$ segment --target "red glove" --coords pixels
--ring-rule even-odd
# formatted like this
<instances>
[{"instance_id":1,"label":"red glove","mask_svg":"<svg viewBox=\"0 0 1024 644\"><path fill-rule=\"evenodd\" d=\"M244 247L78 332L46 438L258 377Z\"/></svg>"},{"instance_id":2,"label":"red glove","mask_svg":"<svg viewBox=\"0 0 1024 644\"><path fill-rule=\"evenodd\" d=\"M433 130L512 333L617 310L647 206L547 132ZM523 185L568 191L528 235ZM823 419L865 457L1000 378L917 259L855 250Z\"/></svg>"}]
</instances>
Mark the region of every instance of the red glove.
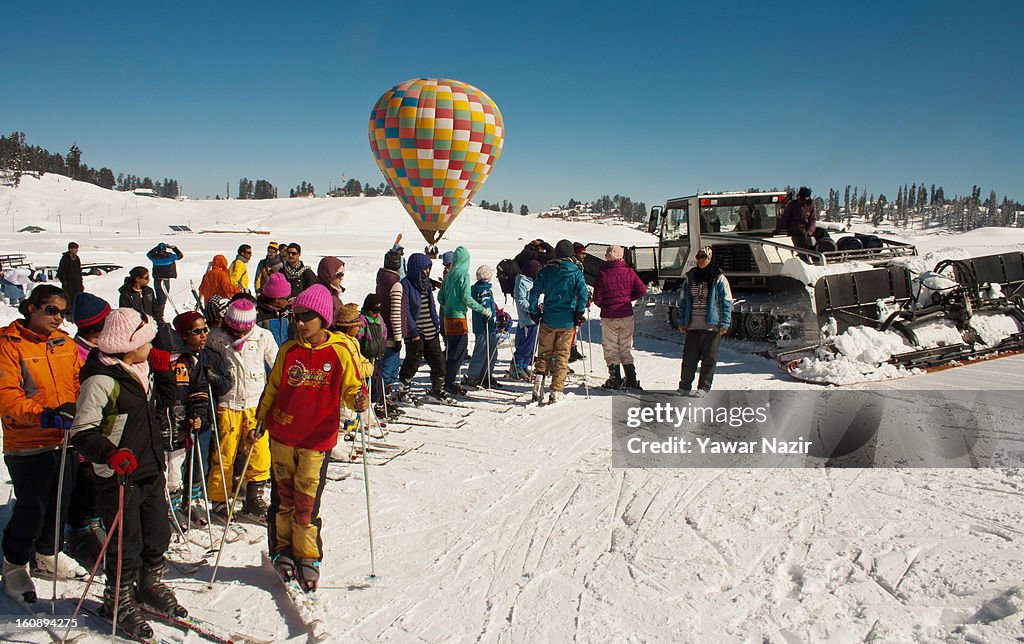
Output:
<instances>
[{"instance_id":1,"label":"red glove","mask_svg":"<svg viewBox=\"0 0 1024 644\"><path fill-rule=\"evenodd\" d=\"M151 369L157 371L168 371L170 368L170 352L163 350L154 348L149 352L148 361Z\"/></svg>"},{"instance_id":2,"label":"red glove","mask_svg":"<svg viewBox=\"0 0 1024 644\"><path fill-rule=\"evenodd\" d=\"M107 457L107 463L117 474L126 475L131 473L136 470L138 465L136 457L130 449L126 448L117 448Z\"/></svg>"}]
</instances>

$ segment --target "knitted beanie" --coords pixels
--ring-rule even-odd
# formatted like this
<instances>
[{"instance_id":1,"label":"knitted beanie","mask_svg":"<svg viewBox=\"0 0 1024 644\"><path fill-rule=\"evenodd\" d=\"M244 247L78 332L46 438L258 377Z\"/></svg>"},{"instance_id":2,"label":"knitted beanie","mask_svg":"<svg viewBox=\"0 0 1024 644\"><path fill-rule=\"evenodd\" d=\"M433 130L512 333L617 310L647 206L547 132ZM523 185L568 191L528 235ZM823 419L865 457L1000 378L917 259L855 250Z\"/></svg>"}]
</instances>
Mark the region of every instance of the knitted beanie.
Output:
<instances>
[{"instance_id":1,"label":"knitted beanie","mask_svg":"<svg viewBox=\"0 0 1024 644\"><path fill-rule=\"evenodd\" d=\"M333 299L329 290L324 286L320 284L314 284L299 294L294 303L293 310L304 308L315 312L323 319L325 326L330 327L334 321ZM356 311L358 316L358 306L356 306Z\"/></svg>"},{"instance_id":2,"label":"knitted beanie","mask_svg":"<svg viewBox=\"0 0 1024 644\"><path fill-rule=\"evenodd\" d=\"M251 300L242 298L232 301L228 306L223 319L223 324L236 331L243 332L249 331L255 324L257 316L255 306Z\"/></svg>"},{"instance_id":3,"label":"knitted beanie","mask_svg":"<svg viewBox=\"0 0 1024 644\"><path fill-rule=\"evenodd\" d=\"M389 250L384 257L384 268L389 270L398 271L401 266L401 262L402 254L394 250Z\"/></svg>"},{"instance_id":4,"label":"knitted beanie","mask_svg":"<svg viewBox=\"0 0 1024 644\"><path fill-rule=\"evenodd\" d=\"M494 275L494 271L490 266L486 265L481 265L476 272L476 276L477 280L482 280L489 281L493 279Z\"/></svg>"},{"instance_id":5,"label":"knitted beanie","mask_svg":"<svg viewBox=\"0 0 1024 644\"><path fill-rule=\"evenodd\" d=\"M135 350L150 342L155 338L157 329L155 321L147 316L144 322L142 314L131 308L119 308L114 310L105 318L104 327L97 339L96 343L101 352L109 355L124 354Z\"/></svg>"},{"instance_id":6,"label":"knitted beanie","mask_svg":"<svg viewBox=\"0 0 1024 644\"><path fill-rule=\"evenodd\" d=\"M335 326L341 328L356 326L360 324L360 312L359 305L353 303L343 304L340 310L338 319L336 321Z\"/></svg>"},{"instance_id":7,"label":"knitted beanie","mask_svg":"<svg viewBox=\"0 0 1024 644\"><path fill-rule=\"evenodd\" d=\"M453 263L454 253L453 251L447 251L441 255L442 265L450 265Z\"/></svg>"},{"instance_id":8,"label":"knitted beanie","mask_svg":"<svg viewBox=\"0 0 1024 644\"><path fill-rule=\"evenodd\" d=\"M80 292L75 296L74 303L74 311L73 322L80 328L87 328L95 326L101 323L110 314L111 310L110 305L104 299L87 292Z\"/></svg>"},{"instance_id":9,"label":"knitted beanie","mask_svg":"<svg viewBox=\"0 0 1024 644\"><path fill-rule=\"evenodd\" d=\"M573 247L574 253L581 251L579 250L584 250L586 249L586 245L580 242L573 242Z\"/></svg>"},{"instance_id":10,"label":"knitted beanie","mask_svg":"<svg viewBox=\"0 0 1024 644\"><path fill-rule=\"evenodd\" d=\"M180 336L184 337L188 334L196 320L203 319L203 315L197 311L187 311L176 316L173 320L173 325Z\"/></svg>"},{"instance_id":11,"label":"knitted beanie","mask_svg":"<svg viewBox=\"0 0 1024 644\"><path fill-rule=\"evenodd\" d=\"M567 239L563 239L558 242L555 247L555 256L559 258L568 258L574 255L573 243Z\"/></svg>"},{"instance_id":12,"label":"knitted beanie","mask_svg":"<svg viewBox=\"0 0 1024 644\"><path fill-rule=\"evenodd\" d=\"M605 260L610 261L621 260L624 256L624 251L622 247L618 245L612 245L607 248L605 255Z\"/></svg>"},{"instance_id":13,"label":"knitted beanie","mask_svg":"<svg viewBox=\"0 0 1024 644\"><path fill-rule=\"evenodd\" d=\"M205 307L206 319L212 322L220 322L223 318L227 308L228 300L221 295L215 294L208 299Z\"/></svg>"},{"instance_id":14,"label":"knitted beanie","mask_svg":"<svg viewBox=\"0 0 1024 644\"><path fill-rule=\"evenodd\" d=\"M291 286L282 272L276 272L270 275L263 287L261 294L267 298L288 298L291 294Z\"/></svg>"}]
</instances>

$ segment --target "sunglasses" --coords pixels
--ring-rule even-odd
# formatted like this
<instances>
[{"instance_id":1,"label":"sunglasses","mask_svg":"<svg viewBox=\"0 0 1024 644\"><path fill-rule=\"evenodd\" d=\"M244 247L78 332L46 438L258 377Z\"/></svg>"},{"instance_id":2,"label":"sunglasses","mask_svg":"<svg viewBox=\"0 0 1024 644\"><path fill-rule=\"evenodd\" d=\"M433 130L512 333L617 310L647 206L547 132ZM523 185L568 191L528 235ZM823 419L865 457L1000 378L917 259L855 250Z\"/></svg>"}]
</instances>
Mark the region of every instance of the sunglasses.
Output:
<instances>
[{"instance_id":1,"label":"sunglasses","mask_svg":"<svg viewBox=\"0 0 1024 644\"><path fill-rule=\"evenodd\" d=\"M300 253L298 251L294 251L288 250L290 251L286 251L286 255L287 254L291 256L298 256Z\"/></svg>"},{"instance_id":2,"label":"sunglasses","mask_svg":"<svg viewBox=\"0 0 1024 644\"><path fill-rule=\"evenodd\" d=\"M345 274L344 271L339 271L341 272L337 272L335 275L336 278L343 278Z\"/></svg>"},{"instance_id":3,"label":"sunglasses","mask_svg":"<svg viewBox=\"0 0 1024 644\"><path fill-rule=\"evenodd\" d=\"M204 326L202 327L189 330L189 334L196 336L204 334L208 334L210 330L208 326Z\"/></svg>"},{"instance_id":4,"label":"sunglasses","mask_svg":"<svg viewBox=\"0 0 1024 644\"><path fill-rule=\"evenodd\" d=\"M708 255L703 253L699 253L694 257L698 260L708 259Z\"/></svg>"},{"instance_id":5,"label":"sunglasses","mask_svg":"<svg viewBox=\"0 0 1024 644\"><path fill-rule=\"evenodd\" d=\"M305 311L299 312L294 313L295 318L299 321L304 323L308 323L320 316L315 311L309 310Z\"/></svg>"},{"instance_id":6,"label":"sunglasses","mask_svg":"<svg viewBox=\"0 0 1024 644\"><path fill-rule=\"evenodd\" d=\"M52 316L60 315L62 317L66 317L68 309L61 309L54 305L47 305L44 307L42 307L42 311L47 315Z\"/></svg>"}]
</instances>

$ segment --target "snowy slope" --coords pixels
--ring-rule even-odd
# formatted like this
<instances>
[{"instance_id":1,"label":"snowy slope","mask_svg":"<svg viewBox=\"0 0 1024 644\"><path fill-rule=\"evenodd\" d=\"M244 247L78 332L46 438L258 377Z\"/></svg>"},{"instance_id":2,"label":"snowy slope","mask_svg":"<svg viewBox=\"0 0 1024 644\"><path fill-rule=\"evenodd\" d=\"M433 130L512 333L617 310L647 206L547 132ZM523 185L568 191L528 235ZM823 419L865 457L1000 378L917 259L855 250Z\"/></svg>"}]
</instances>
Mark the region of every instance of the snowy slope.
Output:
<instances>
[{"instance_id":1,"label":"snowy slope","mask_svg":"<svg viewBox=\"0 0 1024 644\"><path fill-rule=\"evenodd\" d=\"M378 576L371 581L361 466L331 466L350 478L328 484L323 503L325 550L321 596L330 604L335 641L768 641L1005 641L1024 635L1024 532L1024 475L1015 470L624 470L611 467L611 398L592 388L603 378L598 321L590 322L591 390L573 386L564 404L545 408L480 404L461 429L422 427L388 435L389 442L418 448L370 471ZM9 206L18 228L31 223L48 229L42 234L11 233L10 215L0 221L0 252L25 252L36 264L55 264L70 237L79 242L84 262L146 263L143 254L159 240L173 240L186 253L172 292L179 307L189 307L188 278L198 281L213 253L232 254L239 243L252 243L258 259L267 240L300 242L308 264L329 253L346 258L348 297L361 302L395 234L403 231L409 252L422 248L418 234L395 199L301 199L252 202L179 202L138 198L48 176L42 180L26 179L19 190L0 186L0 217ZM183 603L202 618L276 642L302 633L259 559L264 539L254 527L249 536L226 549L216 587L206 590L209 568L174 582ZM574 224L468 209L456 222L442 250L462 243L472 251L474 267L515 254L529 238L649 244L651 238L638 231L595 224ZM714 384L721 389L808 388L786 379L773 362L726 344ZM947 249L985 253L1024 248L1024 231L997 229L953 237L931 233L913 237L926 252ZM678 380L680 344L639 337L636 355L645 388L672 389ZM900 387L945 388L956 371L968 389L997 367L1004 388L1022 389L1023 361L1008 359L897 381ZM126 271L86 279L86 289L112 299ZM268 230L271 236L244 233L165 235L170 223L217 230ZM0 323L16 318L14 310L0 304ZM65 584L59 591L68 597L81 591L77 584ZM12 494L3 470L0 495ZM178 561L199 555L194 553L172 552Z\"/></svg>"}]
</instances>

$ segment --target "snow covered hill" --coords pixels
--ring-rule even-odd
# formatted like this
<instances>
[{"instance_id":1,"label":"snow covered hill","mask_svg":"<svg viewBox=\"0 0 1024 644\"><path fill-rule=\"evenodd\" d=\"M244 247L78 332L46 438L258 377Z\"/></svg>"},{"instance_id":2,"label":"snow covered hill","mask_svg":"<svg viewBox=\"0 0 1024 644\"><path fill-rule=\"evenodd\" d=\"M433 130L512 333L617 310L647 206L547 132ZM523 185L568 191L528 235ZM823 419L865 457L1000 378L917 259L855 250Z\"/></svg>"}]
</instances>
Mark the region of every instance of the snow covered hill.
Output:
<instances>
[{"instance_id":1,"label":"snow covered hill","mask_svg":"<svg viewBox=\"0 0 1024 644\"><path fill-rule=\"evenodd\" d=\"M574 386L562 404L542 408L501 399L477 403L460 428L419 426L386 438L410 451L370 470L377 577L370 579L362 466L333 464L323 507L326 553L320 594L330 607L333 641L600 641L773 642L1008 641L1024 636L1024 474L1016 469L944 470L615 469L611 459L611 397L593 388L604 378L597 319L583 333L588 361L571 365L580 373L593 368L588 387ZM268 240L300 242L307 264L331 253L345 258L347 297L360 303L396 233L403 232L406 249L418 252L422 240L398 202L391 198L285 199L269 201L168 201L112 192L51 175L24 179L21 188L0 187L0 252L25 252L34 264L54 264L70 239L80 243L83 262L114 262L125 269L86 279L86 289L112 300L129 267L146 263L143 253L161 240L174 242L186 253L171 293L178 308L190 307L189 280L199 280L214 253L232 256L239 243L250 243L258 260ZM227 546L216 586L208 591L209 568L172 576L182 602L203 619L268 640L305 639L294 616L285 609L276 582L260 562L265 536L248 526L246 538ZM475 267L511 256L531 238L644 244L653 238L630 228L523 217L470 208L456 222L441 247L467 246ZM787 379L774 362L727 344L721 355L715 389L812 389ZM946 372L900 380L898 386L920 389L1001 385L1024 390L1024 360L1005 359ZM953 236L928 233L912 237L926 253L1024 249L1024 231L998 229ZM641 381L648 389L675 389L681 345L641 336L636 353ZM170 556L179 562L201 557L202 546L175 546ZM46 642L48 636L5 629L3 638ZM169 224L236 233L171 234ZM7 470L0 470L0 496L12 495ZM82 585L68 582L58 589L63 596L78 596ZM17 318L15 310L0 304L0 323ZM181 640L181 632L158 625L161 636ZM28 224L43 227L43 233L12 233ZM49 584L39 581L40 596L48 597ZM507 347L498 354L504 366L511 355ZM1019 430L1007 427L1006 434L1019 442Z\"/></svg>"}]
</instances>

